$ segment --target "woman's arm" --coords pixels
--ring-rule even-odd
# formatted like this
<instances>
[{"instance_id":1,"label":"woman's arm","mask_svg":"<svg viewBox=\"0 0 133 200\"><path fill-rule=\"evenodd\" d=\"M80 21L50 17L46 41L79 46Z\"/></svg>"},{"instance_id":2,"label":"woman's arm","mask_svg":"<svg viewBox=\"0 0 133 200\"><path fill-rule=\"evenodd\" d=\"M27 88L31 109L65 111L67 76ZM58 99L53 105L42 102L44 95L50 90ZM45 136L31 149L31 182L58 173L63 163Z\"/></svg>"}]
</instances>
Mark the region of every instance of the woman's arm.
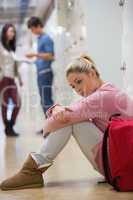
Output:
<instances>
[{"instance_id":1,"label":"woman's arm","mask_svg":"<svg viewBox=\"0 0 133 200\"><path fill-rule=\"evenodd\" d=\"M30 59L35 57L36 58L40 58L46 61L53 61L54 59L54 55L51 53L28 53L27 52L26 57Z\"/></svg>"},{"instance_id":2,"label":"woman's arm","mask_svg":"<svg viewBox=\"0 0 133 200\"><path fill-rule=\"evenodd\" d=\"M84 121L88 121L92 119L93 117L93 108L95 113L95 109L94 104L92 107L91 104L91 98L89 99L86 98L86 100L81 100L83 101L78 102L73 105L67 107L63 107L63 110L62 110L58 112L53 113L51 117L46 120L44 128L44 135L47 132L51 132L55 131L60 128L62 128L66 126L68 126L72 124L77 123Z\"/></svg>"}]
</instances>

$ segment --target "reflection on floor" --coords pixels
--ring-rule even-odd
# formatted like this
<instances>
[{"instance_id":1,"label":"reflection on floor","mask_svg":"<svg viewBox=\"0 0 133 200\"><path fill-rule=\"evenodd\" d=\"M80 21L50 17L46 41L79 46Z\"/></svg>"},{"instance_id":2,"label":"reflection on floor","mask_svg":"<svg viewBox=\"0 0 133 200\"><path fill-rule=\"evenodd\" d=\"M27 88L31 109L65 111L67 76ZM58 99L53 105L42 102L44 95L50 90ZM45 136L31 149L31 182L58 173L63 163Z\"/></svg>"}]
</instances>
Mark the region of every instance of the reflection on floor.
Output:
<instances>
[{"instance_id":1,"label":"reflection on floor","mask_svg":"<svg viewBox=\"0 0 133 200\"><path fill-rule=\"evenodd\" d=\"M64 150L60 154L55 161L53 166L48 170L44 176L45 183L45 187L40 189L32 189L16 191L5 191L7 192L0 191L0 200L25 200L29 199L36 200L45 200L43 199L52 200L71 200L75 199L80 200L84 199L97 200L105 200L109 199L120 200L126 199L133 200L132 193L120 193L113 191L111 187L106 184L97 184L97 181L103 179L100 175L94 171L86 159L80 151L73 138L72 138ZM41 135L37 135L33 129L31 123L31 128L26 128L23 120L22 122L23 126L21 127L21 136L18 138L7 138L4 134L1 127L0 136L0 181L10 176L19 169L26 157L28 153L32 151L36 151L44 140ZM24 128L22 132L22 127Z\"/></svg>"}]
</instances>

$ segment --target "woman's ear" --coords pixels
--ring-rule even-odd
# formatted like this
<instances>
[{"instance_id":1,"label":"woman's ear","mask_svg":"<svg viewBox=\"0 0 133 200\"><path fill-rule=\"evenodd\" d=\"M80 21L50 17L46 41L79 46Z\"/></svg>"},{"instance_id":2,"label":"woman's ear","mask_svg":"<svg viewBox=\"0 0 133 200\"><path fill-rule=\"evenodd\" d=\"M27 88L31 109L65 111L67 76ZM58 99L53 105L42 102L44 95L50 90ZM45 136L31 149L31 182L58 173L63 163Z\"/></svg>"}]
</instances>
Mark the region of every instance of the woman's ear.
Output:
<instances>
[{"instance_id":1,"label":"woman's ear","mask_svg":"<svg viewBox=\"0 0 133 200\"><path fill-rule=\"evenodd\" d=\"M95 77L97 76L95 70L91 68L89 71L89 75L88 73L89 76L94 78Z\"/></svg>"}]
</instances>

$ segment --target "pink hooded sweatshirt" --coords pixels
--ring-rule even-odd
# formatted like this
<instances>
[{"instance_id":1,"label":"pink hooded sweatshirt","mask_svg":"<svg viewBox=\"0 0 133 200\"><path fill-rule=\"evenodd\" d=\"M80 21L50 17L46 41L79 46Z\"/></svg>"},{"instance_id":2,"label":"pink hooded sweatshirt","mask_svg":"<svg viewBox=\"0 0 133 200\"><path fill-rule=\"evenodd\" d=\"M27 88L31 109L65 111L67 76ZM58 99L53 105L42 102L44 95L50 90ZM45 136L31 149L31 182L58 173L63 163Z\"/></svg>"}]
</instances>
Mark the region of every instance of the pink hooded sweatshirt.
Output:
<instances>
[{"instance_id":1,"label":"pink hooded sweatshirt","mask_svg":"<svg viewBox=\"0 0 133 200\"><path fill-rule=\"evenodd\" d=\"M81 122L86 121L90 122L90 119L104 134L104 132L108 124L110 116L114 115L112 114L120 113L122 117L127 118L133 118L133 101L126 93L121 91L113 85L109 83L105 83L93 93L87 97L84 98L78 102L66 107L71 108L72 112L68 111L67 110L65 115L67 119L67 122L63 123L60 122L54 119L51 114L52 112L52 107L47 111L48 118L46 121L44 128L44 133L47 132L53 132L61 128L63 128L70 125ZM92 149L94 160L95 161L100 172L103 174L102 159L101 154L102 138L97 145Z\"/></svg>"}]
</instances>

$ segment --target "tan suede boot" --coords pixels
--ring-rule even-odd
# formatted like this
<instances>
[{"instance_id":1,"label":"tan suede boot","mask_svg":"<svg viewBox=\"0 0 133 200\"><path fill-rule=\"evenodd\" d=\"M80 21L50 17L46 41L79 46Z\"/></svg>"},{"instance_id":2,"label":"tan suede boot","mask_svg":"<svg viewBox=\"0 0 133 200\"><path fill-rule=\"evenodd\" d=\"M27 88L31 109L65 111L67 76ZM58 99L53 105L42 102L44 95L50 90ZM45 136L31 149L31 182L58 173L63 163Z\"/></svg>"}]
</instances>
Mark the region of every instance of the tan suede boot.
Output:
<instances>
[{"instance_id":1,"label":"tan suede boot","mask_svg":"<svg viewBox=\"0 0 133 200\"><path fill-rule=\"evenodd\" d=\"M36 163L32 158L31 155L29 155L21 170L15 175L12 177L8 179L7 179L1 183L0 188L3 190L16 190L30 188L35 188L42 187L44 186L42 173L46 171L51 165L52 164L46 165L48 166L44 165L43 167L38 167Z\"/></svg>"}]
</instances>

